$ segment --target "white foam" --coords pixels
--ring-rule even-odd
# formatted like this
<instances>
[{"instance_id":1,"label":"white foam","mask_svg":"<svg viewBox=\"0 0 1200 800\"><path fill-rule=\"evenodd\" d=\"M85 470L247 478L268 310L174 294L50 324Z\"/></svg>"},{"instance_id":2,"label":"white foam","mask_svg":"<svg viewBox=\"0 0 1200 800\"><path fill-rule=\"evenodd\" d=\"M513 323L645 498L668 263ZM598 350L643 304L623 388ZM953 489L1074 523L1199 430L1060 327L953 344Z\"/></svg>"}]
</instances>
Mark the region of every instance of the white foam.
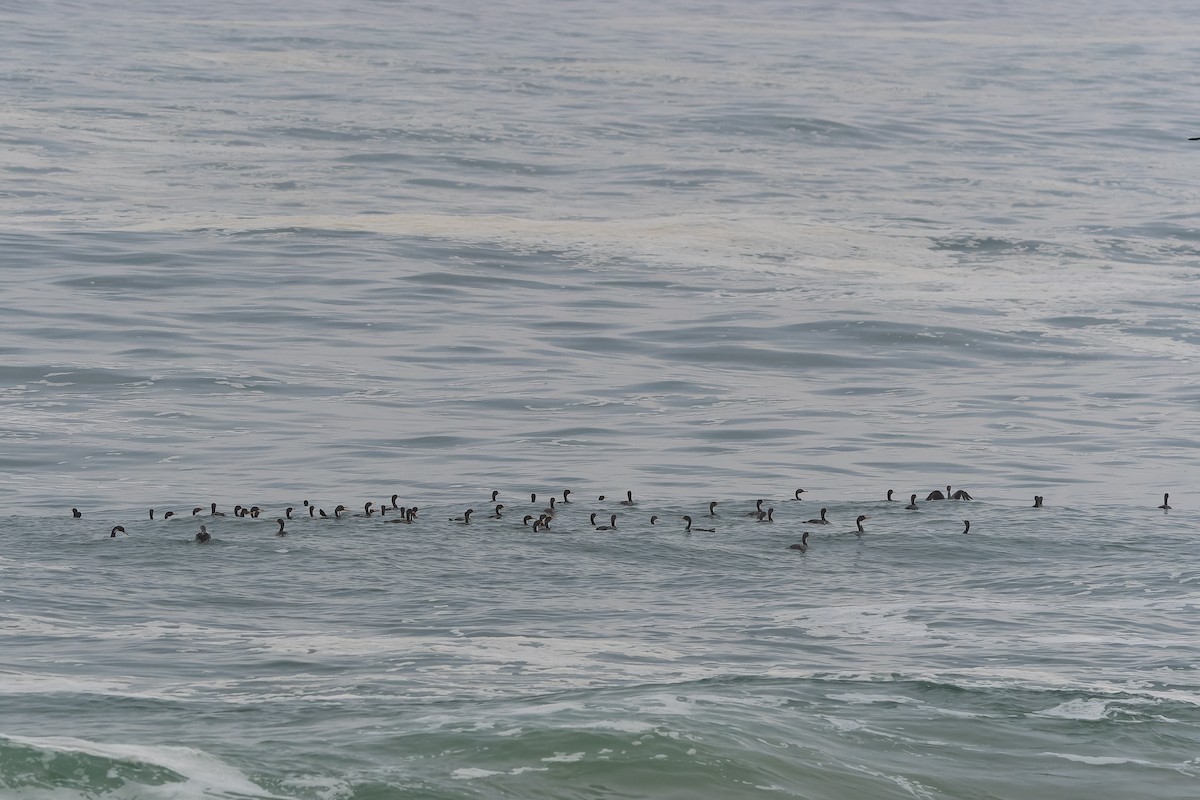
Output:
<instances>
[{"instance_id":1,"label":"white foam","mask_svg":"<svg viewBox=\"0 0 1200 800\"><path fill-rule=\"evenodd\" d=\"M1089 721L1098 721L1108 718L1108 701L1100 698L1089 698L1068 701L1048 709L1034 713L1034 716L1048 717Z\"/></svg>"},{"instance_id":2,"label":"white foam","mask_svg":"<svg viewBox=\"0 0 1200 800\"><path fill-rule=\"evenodd\" d=\"M1146 760L1118 757L1088 756L1049 752L1043 752L1041 755L1054 757L1076 762L1094 765L1108 765L1125 764L1129 763L1150 766L1154 766L1154 763Z\"/></svg>"},{"instance_id":3,"label":"white foam","mask_svg":"<svg viewBox=\"0 0 1200 800\"><path fill-rule=\"evenodd\" d=\"M450 778L457 780L470 780L480 778L484 778L504 774L503 772L483 769L479 768L459 768L452 771Z\"/></svg>"},{"instance_id":4,"label":"white foam","mask_svg":"<svg viewBox=\"0 0 1200 800\"><path fill-rule=\"evenodd\" d=\"M0 734L2 739L42 751L84 754L106 759L130 761L165 768L183 777L184 783L169 785L169 797L208 797L222 793L272 798L279 797L264 790L239 770L199 749L178 746L99 743L72 737L34 737ZM154 787L138 785L138 789L149 794Z\"/></svg>"},{"instance_id":5,"label":"white foam","mask_svg":"<svg viewBox=\"0 0 1200 800\"><path fill-rule=\"evenodd\" d=\"M580 761L585 757L585 753L582 751L568 754L559 752L552 756L542 758L541 761L549 763L570 763Z\"/></svg>"}]
</instances>

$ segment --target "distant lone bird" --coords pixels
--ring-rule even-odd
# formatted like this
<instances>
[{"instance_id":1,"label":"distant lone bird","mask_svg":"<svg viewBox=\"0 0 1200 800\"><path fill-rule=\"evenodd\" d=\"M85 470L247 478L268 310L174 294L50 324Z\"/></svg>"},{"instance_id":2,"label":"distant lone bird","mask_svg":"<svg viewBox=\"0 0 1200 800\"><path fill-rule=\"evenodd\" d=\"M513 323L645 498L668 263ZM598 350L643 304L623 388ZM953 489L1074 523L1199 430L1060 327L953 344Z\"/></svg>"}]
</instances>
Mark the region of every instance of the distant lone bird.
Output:
<instances>
[{"instance_id":1,"label":"distant lone bird","mask_svg":"<svg viewBox=\"0 0 1200 800\"><path fill-rule=\"evenodd\" d=\"M1164 510L1170 510L1171 508L1168 502L1169 494L1164 494L1164 499L1163 504L1157 507Z\"/></svg>"},{"instance_id":2,"label":"distant lone bird","mask_svg":"<svg viewBox=\"0 0 1200 800\"><path fill-rule=\"evenodd\" d=\"M1035 501L1033 507L1036 508L1043 508L1043 503L1044 497L1035 495L1034 500Z\"/></svg>"},{"instance_id":3,"label":"distant lone bird","mask_svg":"<svg viewBox=\"0 0 1200 800\"><path fill-rule=\"evenodd\" d=\"M965 534L969 533L970 527L970 520L963 520L964 524L964 529L961 533Z\"/></svg>"},{"instance_id":4,"label":"distant lone bird","mask_svg":"<svg viewBox=\"0 0 1200 800\"><path fill-rule=\"evenodd\" d=\"M115 538L118 532L124 533L128 535L126 531L123 526L118 525L112 528L110 534L110 538Z\"/></svg>"},{"instance_id":5,"label":"distant lone bird","mask_svg":"<svg viewBox=\"0 0 1200 800\"><path fill-rule=\"evenodd\" d=\"M82 517L82 513L76 508L71 508L72 512L73 518L78 519Z\"/></svg>"}]
</instances>

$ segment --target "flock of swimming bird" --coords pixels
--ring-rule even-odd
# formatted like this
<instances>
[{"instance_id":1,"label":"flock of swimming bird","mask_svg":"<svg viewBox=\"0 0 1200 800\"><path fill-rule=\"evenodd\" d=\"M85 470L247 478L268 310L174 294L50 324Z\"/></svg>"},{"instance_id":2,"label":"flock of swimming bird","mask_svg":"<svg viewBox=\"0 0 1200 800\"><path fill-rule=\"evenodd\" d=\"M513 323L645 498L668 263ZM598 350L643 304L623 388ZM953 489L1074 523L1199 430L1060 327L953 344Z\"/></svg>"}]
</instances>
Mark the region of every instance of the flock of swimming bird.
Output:
<instances>
[{"instance_id":1,"label":"flock of swimming bird","mask_svg":"<svg viewBox=\"0 0 1200 800\"><path fill-rule=\"evenodd\" d=\"M388 523L413 524L418 521L418 506L406 507L398 505L399 495L395 494L377 508L373 501L364 502L362 513L349 514L345 505L338 504L331 515L304 499L302 508L307 509L307 517L318 519L374 518ZM571 489L565 489L560 500L557 496L550 497L548 504L536 517L532 514L523 514L522 523L534 532L549 532L561 506L571 504ZM971 501L973 497L964 490L951 491L952 487L947 485L945 493L936 489L925 496L925 502L942 500ZM764 499L758 499L753 511L743 512L744 516L766 524L774 522L774 507L763 508ZM597 524L598 512L592 512L589 517L591 526L598 531L617 531L618 514L611 513L607 524ZM232 513L235 518L259 518L263 512L260 507L236 505ZM218 510L216 502L211 502L207 516L202 505L193 508L189 517L226 517L225 513ZM488 519L504 519L505 504L498 502L500 490L493 490L490 502L495 507ZM279 525L276 536L286 536L286 523L294 518L295 507L287 507L283 516L274 520ZM693 517L684 514L681 518L686 524L683 532L716 532L715 528L695 527ZM447 521L470 526L475 510L469 507L462 515ZM821 508L819 517L803 522L810 525L830 525L826 508ZM204 523L194 537L195 543L208 543L212 537ZM810 532L804 531L800 542L790 545L789 550L807 551ZM865 531L863 523L869 516L861 513L857 518L855 534L861 536ZM632 491L626 491L626 499L619 501L619 505L628 508L636 506ZM721 516L716 510L720 501L711 501L708 505L708 518L717 518ZM110 539L128 533L122 524L111 528ZM918 510L918 495L913 493L905 510ZM159 519L188 518L169 510ZM1044 497L1035 494L1033 508L1043 508ZM1161 509L1170 511L1169 494L1164 494ZM800 501L805 489L795 489L793 500ZM84 514L77 508L71 508L72 516L79 520ZM889 489L886 494L886 502L894 501L895 490ZM656 525L661 517L657 515L650 515L649 524ZM963 535L970 532L970 520L964 520ZM530 494L530 505L538 505L537 493ZM154 509L148 509L149 520L156 520ZM597 502L603 503L608 498L601 494Z\"/></svg>"}]
</instances>

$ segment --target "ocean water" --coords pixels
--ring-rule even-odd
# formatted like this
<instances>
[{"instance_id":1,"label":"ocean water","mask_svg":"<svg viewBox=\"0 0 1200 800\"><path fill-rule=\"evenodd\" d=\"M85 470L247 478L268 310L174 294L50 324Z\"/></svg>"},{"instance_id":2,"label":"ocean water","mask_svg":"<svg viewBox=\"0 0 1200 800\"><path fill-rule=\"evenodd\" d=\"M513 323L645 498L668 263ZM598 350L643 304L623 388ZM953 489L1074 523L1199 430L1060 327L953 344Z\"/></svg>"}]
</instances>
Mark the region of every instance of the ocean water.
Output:
<instances>
[{"instance_id":1,"label":"ocean water","mask_svg":"<svg viewBox=\"0 0 1200 800\"><path fill-rule=\"evenodd\" d=\"M0 3L0 798L100 798L990 798L1197 797L1200 774L1200 558L1197 554L1200 302L1200 111L1193 73L1200 49L1193 8L1183 3L718 2L262 3ZM421 508L415 523L307 517L304 500L327 512L392 498ZM521 523L571 489L547 533ZM950 484L974 500L904 503ZM234 504L266 509L259 520L233 518ZM749 516L760 498L774 521Z\"/></svg>"}]
</instances>

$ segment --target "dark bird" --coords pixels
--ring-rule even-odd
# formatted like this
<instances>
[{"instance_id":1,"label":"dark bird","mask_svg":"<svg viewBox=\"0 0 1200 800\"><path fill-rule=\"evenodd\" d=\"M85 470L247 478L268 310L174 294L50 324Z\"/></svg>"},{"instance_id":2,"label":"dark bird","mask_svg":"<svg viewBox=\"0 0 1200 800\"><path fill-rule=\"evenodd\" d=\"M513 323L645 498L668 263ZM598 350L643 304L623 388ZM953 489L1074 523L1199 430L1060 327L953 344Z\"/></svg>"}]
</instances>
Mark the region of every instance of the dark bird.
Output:
<instances>
[{"instance_id":1,"label":"dark bird","mask_svg":"<svg viewBox=\"0 0 1200 800\"><path fill-rule=\"evenodd\" d=\"M857 528L856 534L860 535L865 532L865 530L862 524L864 520L870 518L866 515L859 515L856 520Z\"/></svg>"},{"instance_id":2,"label":"dark bird","mask_svg":"<svg viewBox=\"0 0 1200 800\"><path fill-rule=\"evenodd\" d=\"M658 516L653 514L650 518L650 523L651 525L655 525L658 518Z\"/></svg>"},{"instance_id":3,"label":"dark bird","mask_svg":"<svg viewBox=\"0 0 1200 800\"><path fill-rule=\"evenodd\" d=\"M192 511L192 516L196 516L197 515L203 510L202 507L195 507Z\"/></svg>"},{"instance_id":4,"label":"dark bird","mask_svg":"<svg viewBox=\"0 0 1200 800\"><path fill-rule=\"evenodd\" d=\"M279 526L279 528L275 535L282 536L287 535L284 529L285 525L285 520L282 518L277 518L276 521Z\"/></svg>"},{"instance_id":5,"label":"dark bird","mask_svg":"<svg viewBox=\"0 0 1200 800\"><path fill-rule=\"evenodd\" d=\"M1035 495L1033 508L1042 508L1044 497Z\"/></svg>"},{"instance_id":6,"label":"dark bird","mask_svg":"<svg viewBox=\"0 0 1200 800\"><path fill-rule=\"evenodd\" d=\"M154 509L150 508L152 509L149 509L149 517L150 521L155 519L154 514Z\"/></svg>"},{"instance_id":7,"label":"dark bird","mask_svg":"<svg viewBox=\"0 0 1200 800\"><path fill-rule=\"evenodd\" d=\"M697 528L692 528L692 517L685 515L681 517L687 524L685 528L685 532L689 533L694 530L698 532L715 532L715 529Z\"/></svg>"},{"instance_id":8,"label":"dark bird","mask_svg":"<svg viewBox=\"0 0 1200 800\"><path fill-rule=\"evenodd\" d=\"M335 519L341 519L340 514L348 509L343 505L339 504L334 510L334 515Z\"/></svg>"},{"instance_id":9,"label":"dark bird","mask_svg":"<svg viewBox=\"0 0 1200 800\"><path fill-rule=\"evenodd\" d=\"M957 490L951 496L950 492L950 488L948 485L947 490L948 498L956 500L964 500L969 501L973 499L971 495L964 490Z\"/></svg>"},{"instance_id":10,"label":"dark bird","mask_svg":"<svg viewBox=\"0 0 1200 800\"><path fill-rule=\"evenodd\" d=\"M217 511L217 502L212 502L210 508L210 516L217 516L224 517L225 515L224 513Z\"/></svg>"},{"instance_id":11,"label":"dark bird","mask_svg":"<svg viewBox=\"0 0 1200 800\"><path fill-rule=\"evenodd\" d=\"M632 492L630 489L627 493L627 499L620 502L621 505L630 506L634 505L635 503L633 499Z\"/></svg>"},{"instance_id":12,"label":"dark bird","mask_svg":"<svg viewBox=\"0 0 1200 800\"><path fill-rule=\"evenodd\" d=\"M616 521L617 515L613 513L610 517L610 525L605 525L599 526L594 529L598 530L617 530Z\"/></svg>"},{"instance_id":13,"label":"dark bird","mask_svg":"<svg viewBox=\"0 0 1200 800\"><path fill-rule=\"evenodd\" d=\"M887 492L886 500L888 501L892 501L894 500L893 496L894 490L890 489Z\"/></svg>"},{"instance_id":14,"label":"dark bird","mask_svg":"<svg viewBox=\"0 0 1200 800\"><path fill-rule=\"evenodd\" d=\"M963 520L964 524L964 529L961 533L965 534L969 533L970 527L970 520Z\"/></svg>"},{"instance_id":15,"label":"dark bird","mask_svg":"<svg viewBox=\"0 0 1200 800\"><path fill-rule=\"evenodd\" d=\"M530 519L534 519L532 515L526 515L523 520L523 524L528 527Z\"/></svg>"},{"instance_id":16,"label":"dark bird","mask_svg":"<svg viewBox=\"0 0 1200 800\"><path fill-rule=\"evenodd\" d=\"M205 525L201 525L199 532L196 533L194 541L198 543L205 543L211 540L211 536L207 530Z\"/></svg>"},{"instance_id":17,"label":"dark bird","mask_svg":"<svg viewBox=\"0 0 1200 800\"><path fill-rule=\"evenodd\" d=\"M78 519L82 517L82 513L76 508L71 508L73 518Z\"/></svg>"},{"instance_id":18,"label":"dark bird","mask_svg":"<svg viewBox=\"0 0 1200 800\"><path fill-rule=\"evenodd\" d=\"M1169 494L1164 494L1163 504L1158 507L1160 509L1167 510L1172 509L1168 502Z\"/></svg>"},{"instance_id":19,"label":"dark bird","mask_svg":"<svg viewBox=\"0 0 1200 800\"><path fill-rule=\"evenodd\" d=\"M767 511L762 513L758 516L758 522L773 522L773 507L767 509Z\"/></svg>"},{"instance_id":20,"label":"dark bird","mask_svg":"<svg viewBox=\"0 0 1200 800\"><path fill-rule=\"evenodd\" d=\"M493 490L491 494L491 503L495 503L499 494L499 490Z\"/></svg>"},{"instance_id":21,"label":"dark bird","mask_svg":"<svg viewBox=\"0 0 1200 800\"><path fill-rule=\"evenodd\" d=\"M489 518L496 519L501 519L502 517L501 511L505 506L502 504L496 504L494 512Z\"/></svg>"},{"instance_id":22,"label":"dark bird","mask_svg":"<svg viewBox=\"0 0 1200 800\"><path fill-rule=\"evenodd\" d=\"M291 507L287 507L285 513L286 519L290 520L293 519L292 513L294 509Z\"/></svg>"},{"instance_id":23,"label":"dark bird","mask_svg":"<svg viewBox=\"0 0 1200 800\"><path fill-rule=\"evenodd\" d=\"M910 498L910 504L905 507L906 509L911 510L919 510L916 502L917 496L916 494L912 494Z\"/></svg>"},{"instance_id":24,"label":"dark bird","mask_svg":"<svg viewBox=\"0 0 1200 800\"><path fill-rule=\"evenodd\" d=\"M806 491L803 489L796 489L794 493L794 499L798 501L803 499L800 496L800 494Z\"/></svg>"},{"instance_id":25,"label":"dark bird","mask_svg":"<svg viewBox=\"0 0 1200 800\"><path fill-rule=\"evenodd\" d=\"M110 538L115 538L118 532L124 533L128 535L126 531L123 526L118 525L112 528L110 534Z\"/></svg>"},{"instance_id":26,"label":"dark bird","mask_svg":"<svg viewBox=\"0 0 1200 800\"><path fill-rule=\"evenodd\" d=\"M454 518L449 518L449 521L459 522L465 525L469 524L470 519L470 515L474 513L474 509L467 509L462 517Z\"/></svg>"},{"instance_id":27,"label":"dark bird","mask_svg":"<svg viewBox=\"0 0 1200 800\"><path fill-rule=\"evenodd\" d=\"M823 507L820 510L820 519L811 519L806 522L809 524L832 524L826 519L827 509Z\"/></svg>"},{"instance_id":28,"label":"dark bird","mask_svg":"<svg viewBox=\"0 0 1200 800\"><path fill-rule=\"evenodd\" d=\"M171 511L169 511L164 514L163 520L167 520L171 518L171 517L175 515L175 512Z\"/></svg>"},{"instance_id":29,"label":"dark bird","mask_svg":"<svg viewBox=\"0 0 1200 800\"><path fill-rule=\"evenodd\" d=\"M570 503L569 496L572 493L570 489L565 489L563 492L563 496L562 503Z\"/></svg>"},{"instance_id":30,"label":"dark bird","mask_svg":"<svg viewBox=\"0 0 1200 800\"><path fill-rule=\"evenodd\" d=\"M764 500L759 498L756 502L755 510L746 513L746 516L756 517L763 512L761 507Z\"/></svg>"},{"instance_id":31,"label":"dark bird","mask_svg":"<svg viewBox=\"0 0 1200 800\"><path fill-rule=\"evenodd\" d=\"M947 495L942 493L940 490L933 490L926 498L927 501L938 500L942 500L946 499ZM948 485L947 490L948 495L950 488Z\"/></svg>"},{"instance_id":32,"label":"dark bird","mask_svg":"<svg viewBox=\"0 0 1200 800\"><path fill-rule=\"evenodd\" d=\"M715 511L715 507L719 504L718 501L711 501L709 505L709 516L712 517L717 516Z\"/></svg>"},{"instance_id":33,"label":"dark bird","mask_svg":"<svg viewBox=\"0 0 1200 800\"><path fill-rule=\"evenodd\" d=\"M802 552L806 552L808 548L808 542L809 532L803 532L801 543L791 544L788 549Z\"/></svg>"}]
</instances>

